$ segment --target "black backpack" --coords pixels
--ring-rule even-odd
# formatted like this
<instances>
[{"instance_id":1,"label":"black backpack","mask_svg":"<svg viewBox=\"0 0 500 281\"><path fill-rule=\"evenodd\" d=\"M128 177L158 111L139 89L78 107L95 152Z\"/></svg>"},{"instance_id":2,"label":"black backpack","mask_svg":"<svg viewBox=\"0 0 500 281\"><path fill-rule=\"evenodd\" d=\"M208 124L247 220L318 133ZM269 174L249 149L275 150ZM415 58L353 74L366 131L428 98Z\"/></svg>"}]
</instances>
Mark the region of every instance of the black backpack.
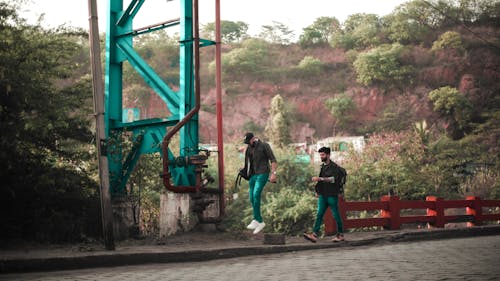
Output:
<instances>
[{"instance_id":1,"label":"black backpack","mask_svg":"<svg viewBox=\"0 0 500 281\"><path fill-rule=\"evenodd\" d=\"M239 170L239 172L236 177L235 186L235 191L239 190L238 189L238 186L241 185L241 180L244 179L248 181L249 179L249 175L248 177L247 170L244 168L243 168Z\"/></svg>"},{"instance_id":2,"label":"black backpack","mask_svg":"<svg viewBox=\"0 0 500 281\"><path fill-rule=\"evenodd\" d=\"M346 182L347 174L346 170L342 167L337 164L336 165L340 173L340 178L338 179L339 187L340 188L339 193L342 194L344 193L344 186Z\"/></svg>"}]
</instances>

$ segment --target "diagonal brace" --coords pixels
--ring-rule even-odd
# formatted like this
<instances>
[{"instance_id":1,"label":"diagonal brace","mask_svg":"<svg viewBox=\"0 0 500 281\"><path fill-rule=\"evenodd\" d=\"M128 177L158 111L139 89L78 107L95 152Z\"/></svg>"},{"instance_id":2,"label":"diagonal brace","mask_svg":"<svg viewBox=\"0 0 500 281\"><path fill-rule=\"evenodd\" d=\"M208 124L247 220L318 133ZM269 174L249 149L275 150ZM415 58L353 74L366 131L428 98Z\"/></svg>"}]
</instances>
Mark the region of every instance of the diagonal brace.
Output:
<instances>
[{"instance_id":1,"label":"diagonal brace","mask_svg":"<svg viewBox=\"0 0 500 281\"><path fill-rule=\"evenodd\" d=\"M156 92L162 99L167 105L170 111L173 115L177 115L179 110L179 98L174 91L169 88L168 86L144 60L138 55L130 44L124 40L118 40L117 45L120 49L126 56L130 63L134 68L144 79L147 84L156 91Z\"/></svg>"},{"instance_id":2,"label":"diagonal brace","mask_svg":"<svg viewBox=\"0 0 500 281\"><path fill-rule=\"evenodd\" d=\"M118 27L119 26L123 26L129 21L133 19L145 1L146 0L132 0L128 7L127 8L121 16L117 22Z\"/></svg>"}]
</instances>

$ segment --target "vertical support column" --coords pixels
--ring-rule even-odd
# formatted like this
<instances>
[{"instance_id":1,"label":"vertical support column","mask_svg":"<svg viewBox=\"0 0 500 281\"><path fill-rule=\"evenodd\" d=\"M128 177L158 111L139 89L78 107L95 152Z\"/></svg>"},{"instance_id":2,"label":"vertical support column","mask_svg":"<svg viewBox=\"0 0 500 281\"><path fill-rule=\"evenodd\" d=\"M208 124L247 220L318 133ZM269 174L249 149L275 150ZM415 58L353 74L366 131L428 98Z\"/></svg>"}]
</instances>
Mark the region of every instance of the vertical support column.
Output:
<instances>
[{"instance_id":1,"label":"vertical support column","mask_svg":"<svg viewBox=\"0 0 500 281\"><path fill-rule=\"evenodd\" d=\"M398 196L394 196L384 195L386 196L382 196L381 201L386 202L388 202L388 206L386 210L381 210L381 217L389 219L389 223L385 228L392 230L400 229L401 224L400 215L400 210L401 208L399 198Z\"/></svg>"},{"instance_id":2,"label":"vertical support column","mask_svg":"<svg viewBox=\"0 0 500 281\"><path fill-rule=\"evenodd\" d=\"M466 213L467 215L471 215L475 218L473 222L469 222L467 223L467 227L472 227L481 225L482 219L482 208L481 199L480 197L472 196L467 196L466 199L468 201L472 201L471 203L471 207L466 207Z\"/></svg>"},{"instance_id":3,"label":"vertical support column","mask_svg":"<svg viewBox=\"0 0 500 281\"><path fill-rule=\"evenodd\" d=\"M195 93L193 59L193 49L195 42L193 36L193 4L191 0L181 1L180 34L180 84L179 95L180 99L179 106L179 121L195 106ZM187 148L196 148L199 142L198 129L198 113L193 118L184 125L180 130L180 156L188 156L197 153L196 151L188 151ZM179 173L183 175L175 185L195 186L195 178L193 168L189 167L181 167Z\"/></svg>"},{"instance_id":4,"label":"vertical support column","mask_svg":"<svg viewBox=\"0 0 500 281\"><path fill-rule=\"evenodd\" d=\"M445 224L444 211L443 204L442 206L443 199L435 196L426 196L426 201L435 203L433 207L427 209L427 216L433 217L434 218L434 222L429 223L429 229L431 226L436 227L443 228Z\"/></svg>"},{"instance_id":5,"label":"vertical support column","mask_svg":"<svg viewBox=\"0 0 500 281\"><path fill-rule=\"evenodd\" d=\"M116 35L118 32L117 21L123 12L123 0L108 0L108 15L106 35L106 45L105 102L105 136L106 142L110 183L110 189L113 194L119 191L118 187L121 180L122 161L123 159L122 150L117 140L120 134L115 130L117 122L121 122L122 118L122 63L124 59L117 46Z\"/></svg>"}]
</instances>

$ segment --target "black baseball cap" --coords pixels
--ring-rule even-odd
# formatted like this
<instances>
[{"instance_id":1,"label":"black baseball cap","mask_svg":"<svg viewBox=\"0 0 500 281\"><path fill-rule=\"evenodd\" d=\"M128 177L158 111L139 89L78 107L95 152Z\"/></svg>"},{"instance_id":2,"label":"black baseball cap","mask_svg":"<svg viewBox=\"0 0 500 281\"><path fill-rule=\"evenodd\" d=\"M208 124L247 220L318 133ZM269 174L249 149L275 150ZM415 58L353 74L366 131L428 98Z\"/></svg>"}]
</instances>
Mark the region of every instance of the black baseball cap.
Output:
<instances>
[{"instance_id":1,"label":"black baseball cap","mask_svg":"<svg viewBox=\"0 0 500 281\"><path fill-rule=\"evenodd\" d=\"M254 137L254 134L250 132L247 132L244 136L244 142L245 144L249 144L251 139Z\"/></svg>"}]
</instances>

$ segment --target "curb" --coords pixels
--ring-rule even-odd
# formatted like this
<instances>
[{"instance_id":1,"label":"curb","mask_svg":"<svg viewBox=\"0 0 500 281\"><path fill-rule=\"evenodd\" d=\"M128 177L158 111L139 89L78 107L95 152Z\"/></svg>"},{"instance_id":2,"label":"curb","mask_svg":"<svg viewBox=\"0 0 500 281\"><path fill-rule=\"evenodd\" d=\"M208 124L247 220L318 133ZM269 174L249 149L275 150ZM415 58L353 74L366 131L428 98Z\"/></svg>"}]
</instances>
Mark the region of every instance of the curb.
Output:
<instances>
[{"instance_id":1,"label":"curb","mask_svg":"<svg viewBox=\"0 0 500 281\"><path fill-rule=\"evenodd\" d=\"M447 229L443 229L428 231L412 231L402 232L381 237L358 240L348 241L340 243L320 243L314 244L308 243L293 245L267 245L204 250L200 250L154 253L120 253L112 252L95 255L72 257L41 258L23 259L4 259L0 260L0 273L29 272L64 270L131 265L138 265L152 263L163 263L196 262L256 255L261 255L320 249L352 247L375 245L382 245L390 243L394 243L446 239L472 237L494 235L500 235L500 226L482 226L482 227Z\"/></svg>"}]
</instances>

